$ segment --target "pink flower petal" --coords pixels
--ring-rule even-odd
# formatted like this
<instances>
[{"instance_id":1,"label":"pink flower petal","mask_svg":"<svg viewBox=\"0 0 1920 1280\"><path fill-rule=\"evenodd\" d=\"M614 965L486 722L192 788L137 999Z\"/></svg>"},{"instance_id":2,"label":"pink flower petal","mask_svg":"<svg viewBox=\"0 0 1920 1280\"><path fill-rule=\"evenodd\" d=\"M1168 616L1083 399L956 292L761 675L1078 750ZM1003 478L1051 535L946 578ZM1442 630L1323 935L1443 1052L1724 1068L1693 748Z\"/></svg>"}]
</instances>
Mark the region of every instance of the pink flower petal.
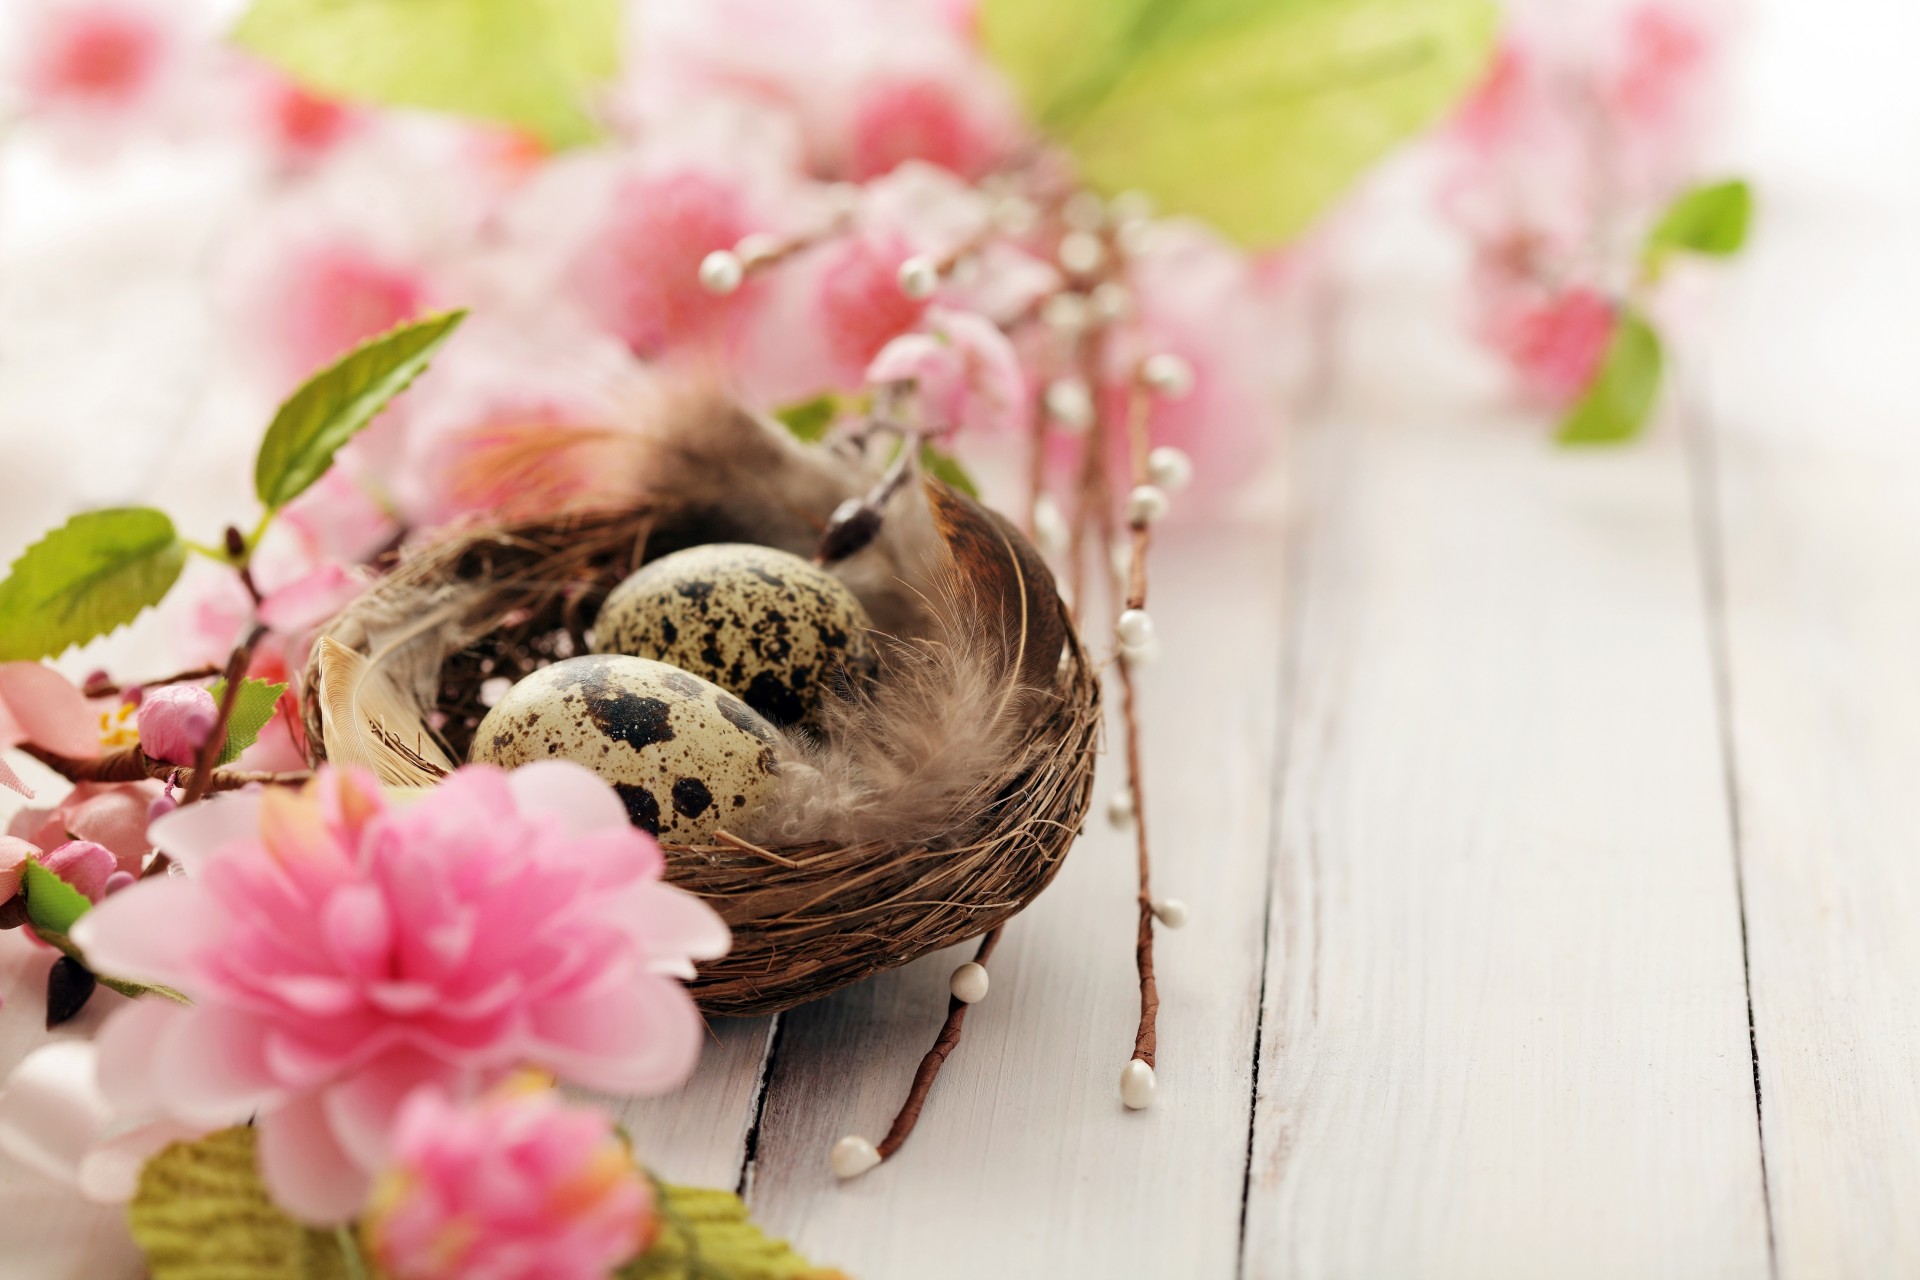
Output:
<instances>
[{"instance_id":1,"label":"pink flower petal","mask_svg":"<svg viewBox=\"0 0 1920 1280\"><path fill-rule=\"evenodd\" d=\"M181 877L158 876L140 882L104 900L75 923L71 936L96 969L116 977L171 986L190 995L198 990L204 976L198 953L219 937L224 922L217 907L198 886Z\"/></svg>"},{"instance_id":2,"label":"pink flower petal","mask_svg":"<svg viewBox=\"0 0 1920 1280\"><path fill-rule=\"evenodd\" d=\"M199 872L211 857L224 847L244 841L256 841L260 838L262 797L258 792L240 791L218 796L181 808L153 823L147 832L155 847L178 862L190 872Z\"/></svg>"},{"instance_id":3,"label":"pink flower petal","mask_svg":"<svg viewBox=\"0 0 1920 1280\"><path fill-rule=\"evenodd\" d=\"M356 1164L333 1133L318 1097L306 1094L258 1119L258 1161L262 1177L273 1200L295 1218L320 1226L344 1222L359 1212L365 1203L371 1182L369 1171Z\"/></svg>"},{"instance_id":4,"label":"pink flower petal","mask_svg":"<svg viewBox=\"0 0 1920 1280\"><path fill-rule=\"evenodd\" d=\"M19 893L23 864L28 856L37 855L40 851L38 847L27 841L13 836L0 836L0 903L12 898Z\"/></svg>"},{"instance_id":5,"label":"pink flower petal","mask_svg":"<svg viewBox=\"0 0 1920 1280\"><path fill-rule=\"evenodd\" d=\"M4 1092L0 1092L0 1149L45 1175L70 1182L77 1179L82 1158L111 1122L111 1107L95 1085L95 1045L69 1040L46 1045L27 1055L7 1079Z\"/></svg>"},{"instance_id":6,"label":"pink flower petal","mask_svg":"<svg viewBox=\"0 0 1920 1280\"><path fill-rule=\"evenodd\" d=\"M397 1113L409 1094L424 1084L451 1085L456 1073L444 1063L422 1054L404 1050L386 1054L349 1080L324 1092L321 1104L334 1137L355 1162L365 1168L378 1168L387 1161Z\"/></svg>"},{"instance_id":7,"label":"pink flower petal","mask_svg":"<svg viewBox=\"0 0 1920 1280\"><path fill-rule=\"evenodd\" d=\"M24 781L4 758L0 756L0 786L4 786L31 800L36 794Z\"/></svg>"},{"instance_id":8,"label":"pink flower petal","mask_svg":"<svg viewBox=\"0 0 1920 1280\"><path fill-rule=\"evenodd\" d=\"M597 775L580 765L564 761L538 761L505 774L506 786L520 812L550 814L561 818L569 835L583 835L602 828L630 829L631 825L624 805L611 787Z\"/></svg>"},{"instance_id":9,"label":"pink flower petal","mask_svg":"<svg viewBox=\"0 0 1920 1280\"><path fill-rule=\"evenodd\" d=\"M651 971L687 980L694 978L693 960L716 959L726 954L732 942L729 928L713 908L693 894L658 881L650 881L637 886L624 897L620 917L630 921L634 931L652 962Z\"/></svg>"},{"instance_id":10,"label":"pink flower petal","mask_svg":"<svg viewBox=\"0 0 1920 1280\"><path fill-rule=\"evenodd\" d=\"M275 1102L282 1092L265 1059L261 1022L243 1012L219 1006L193 1006L171 1023L159 1041L151 1068L155 1089L173 1116L212 1126L237 1123L255 1109Z\"/></svg>"},{"instance_id":11,"label":"pink flower petal","mask_svg":"<svg viewBox=\"0 0 1920 1280\"><path fill-rule=\"evenodd\" d=\"M188 1015L187 1007L163 998L138 999L116 1010L105 1022L95 1040L99 1051L97 1077L99 1089L121 1116L148 1117L163 1113L165 1101L157 1089L150 1067L158 1055L160 1045L171 1034L176 1022Z\"/></svg>"},{"instance_id":12,"label":"pink flower petal","mask_svg":"<svg viewBox=\"0 0 1920 1280\"><path fill-rule=\"evenodd\" d=\"M571 1082L608 1092L659 1092L676 1084L690 1074L699 1052L705 1024L677 982L649 973L568 999L556 998L529 1010L535 1043L529 1048L537 1061Z\"/></svg>"},{"instance_id":13,"label":"pink flower petal","mask_svg":"<svg viewBox=\"0 0 1920 1280\"><path fill-rule=\"evenodd\" d=\"M120 869L138 874L146 855L152 848L148 832L148 814L152 798L157 789L153 784L129 784L106 788L82 800L67 811L66 826L75 837L99 843L113 853Z\"/></svg>"},{"instance_id":14,"label":"pink flower petal","mask_svg":"<svg viewBox=\"0 0 1920 1280\"><path fill-rule=\"evenodd\" d=\"M137 1192L140 1174L149 1159L174 1143L194 1141L208 1133L206 1128L169 1120L162 1120L149 1123L95 1144L81 1159L77 1173L77 1183L82 1195L95 1203L118 1204L130 1201Z\"/></svg>"},{"instance_id":15,"label":"pink flower petal","mask_svg":"<svg viewBox=\"0 0 1920 1280\"><path fill-rule=\"evenodd\" d=\"M0 746L13 746L25 740L65 756L90 757L100 754L98 720L78 688L56 671L37 662L0 663Z\"/></svg>"}]
</instances>

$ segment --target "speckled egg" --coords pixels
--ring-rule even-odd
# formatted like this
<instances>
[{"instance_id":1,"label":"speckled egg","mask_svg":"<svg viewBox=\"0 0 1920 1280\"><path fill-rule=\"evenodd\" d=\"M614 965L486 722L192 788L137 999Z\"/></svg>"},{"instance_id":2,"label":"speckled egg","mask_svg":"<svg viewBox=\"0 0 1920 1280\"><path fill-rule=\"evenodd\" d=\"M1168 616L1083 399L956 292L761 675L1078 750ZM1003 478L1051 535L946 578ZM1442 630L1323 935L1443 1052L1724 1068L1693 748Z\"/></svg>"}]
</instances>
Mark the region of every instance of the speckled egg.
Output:
<instances>
[{"instance_id":1,"label":"speckled egg","mask_svg":"<svg viewBox=\"0 0 1920 1280\"><path fill-rule=\"evenodd\" d=\"M611 783L624 801L635 825L675 843L699 843L722 827L732 829L770 796L774 787L776 729L739 700L713 684L665 663L624 655L590 655L564 660L532 673L511 687L479 724L470 754L473 761L510 768L537 760L560 757L587 766Z\"/></svg>"},{"instance_id":2,"label":"speckled egg","mask_svg":"<svg viewBox=\"0 0 1920 1280\"><path fill-rule=\"evenodd\" d=\"M721 685L775 724L790 725L807 721L841 667L856 675L871 665L870 620L857 598L834 576L797 555L754 544L709 544L675 552L643 567L610 592L594 625L595 652L629 654L670 663Z\"/></svg>"}]
</instances>

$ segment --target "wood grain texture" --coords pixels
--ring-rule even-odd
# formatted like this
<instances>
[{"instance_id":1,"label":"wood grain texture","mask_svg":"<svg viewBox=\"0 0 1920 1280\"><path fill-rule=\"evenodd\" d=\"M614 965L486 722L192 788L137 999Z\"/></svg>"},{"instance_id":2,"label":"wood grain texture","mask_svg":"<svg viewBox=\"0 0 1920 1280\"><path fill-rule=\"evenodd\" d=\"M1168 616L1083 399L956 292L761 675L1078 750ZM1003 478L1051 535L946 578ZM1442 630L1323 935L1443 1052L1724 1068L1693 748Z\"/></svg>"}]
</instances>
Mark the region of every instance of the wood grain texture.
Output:
<instances>
[{"instance_id":1,"label":"wood grain texture","mask_svg":"<svg viewBox=\"0 0 1920 1280\"><path fill-rule=\"evenodd\" d=\"M1708 482L1718 505L1732 749L1735 762L1768 1168L1782 1279L1920 1275L1920 889L1920 440L1911 408L1913 352L1920 349L1920 242L1912 231L1917 200L1898 216L1863 216L1832 199L1780 211L1732 300L1740 317L1715 350Z\"/></svg>"},{"instance_id":2,"label":"wood grain texture","mask_svg":"<svg viewBox=\"0 0 1920 1280\"><path fill-rule=\"evenodd\" d=\"M1159 1097L1152 1111L1126 1113L1117 1092L1139 1010L1132 963L1135 887L1130 835L1107 826L1104 801L1116 782L1116 756L1105 758L1094 817L1055 885L1011 924L990 965L992 992L972 1012L911 1140L894 1159L856 1181L838 1184L827 1169L828 1148L842 1134L883 1134L945 1012L947 977L972 948L952 948L789 1014L776 1056L748 1199L768 1230L794 1237L811 1257L873 1280L993 1275L1232 1276L1236 1263L1261 937L1278 673L1282 540L1269 528L1207 538L1171 534L1157 566L1154 611L1167 657L1144 673L1157 892L1189 901L1193 917L1184 931L1161 931L1158 952L1162 995Z\"/></svg>"},{"instance_id":3,"label":"wood grain texture","mask_svg":"<svg viewBox=\"0 0 1920 1280\"><path fill-rule=\"evenodd\" d=\"M680 1089L660 1097L632 1099L599 1099L632 1136L637 1155L662 1179L686 1185L735 1188L746 1159L747 1140L758 1111L766 1059L775 1017L742 1019L717 1018L709 1022L709 1034L695 1073Z\"/></svg>"},{"instance_id":4,"label":"wood grain texture","mask_svg":"<svg viewBox=\"0 0 1920 1280\"><path fill-rule=\"evenodd\" d=\"M1721 772L1706 622L1683 459L1671 438L1623 452L1574 454L1549 445L1537 420L1489 408L1459 388L1464 359L1420 331L1434 304L1390 292L1370 299L1371 325L1351 341L1382 363L1349 372L1350 393L1315 436L1297 486L1312 496L1297 696L1288 738L1246 1229L1246 1277L1764 1277L1769 1267L1733 860Z\"/></svg>"}]
</instances>

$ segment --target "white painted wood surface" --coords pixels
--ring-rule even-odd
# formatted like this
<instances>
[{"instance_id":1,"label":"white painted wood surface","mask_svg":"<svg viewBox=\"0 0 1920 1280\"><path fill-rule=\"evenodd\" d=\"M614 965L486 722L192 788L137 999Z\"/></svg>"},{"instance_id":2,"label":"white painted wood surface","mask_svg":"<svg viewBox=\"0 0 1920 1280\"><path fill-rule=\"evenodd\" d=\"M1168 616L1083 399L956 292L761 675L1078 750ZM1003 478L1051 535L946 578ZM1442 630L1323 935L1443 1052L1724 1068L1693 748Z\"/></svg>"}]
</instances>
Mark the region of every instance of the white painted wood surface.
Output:
<instances>
[{"instance_id":1,"label":"white painted wood surface","mask_svg":"<svg viewBox=\"0 0 1920 1280\"><path fill-rule=\"evenodd\" d=\"M612 1104L652 1163L674 1179L745 1187L757 1215L819 1259L869 1280L1019 1277L1893 1277L1920 1270L1920 530L1920 168L1920 85L1907 68L1920 13L1870 0L1813 6L1766 0L1753 44L1743 161L1764 193L1762 233L1680 362L1692 375L1673 430L1625 454L1568 456L1462 376L1457 334L1427 283L1434 256L1390 226L1360 273L1341 394L1298 440L1289 471L1293 523L1173 539L1156 569L1155 605L1169 655L1146 682L1159 888L1194 905L1187 931L1161 934L1161 1103L1126 1115L1116 1091L1132 1028L1131 855L1097 813L1056 887L1012 926L918 1132L896 1161L843 1186L824 1167L834 1137L882 1132L939 1021L955 949L783 1017L719 1025L696 1078L675 1097ZM0 556L68 509L133 496L94 488L77 429L109 417L150 450L153 497L241 503L244 465L206 464L255 425L197 397L198 295L165 282L216 231L159 184L137 228L116 235L86 199L43 213L23 254L18 205L0 206ZM113 1222L0 1158L0 1280L110 1280L139 1273ZM38 1043L45 958L0 935L0 1070ZM156 314L172 318L165 360L122 362L73 395L58 372L151 336ZM150 430L181 422L197 449L168 453Z\"/></svg>"}]
</instances>

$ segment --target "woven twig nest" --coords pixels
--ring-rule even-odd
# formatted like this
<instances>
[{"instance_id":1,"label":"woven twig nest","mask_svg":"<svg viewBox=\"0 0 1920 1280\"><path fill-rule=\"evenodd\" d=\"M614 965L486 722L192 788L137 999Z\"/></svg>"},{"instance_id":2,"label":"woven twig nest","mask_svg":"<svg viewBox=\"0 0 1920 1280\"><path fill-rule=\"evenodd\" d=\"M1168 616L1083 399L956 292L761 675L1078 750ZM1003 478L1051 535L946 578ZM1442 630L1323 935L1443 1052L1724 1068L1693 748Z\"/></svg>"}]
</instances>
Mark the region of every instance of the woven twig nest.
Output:
<instances>
[{"instance_id":1,"label":"woven twig nest","mask_svg":"<svg viewBox=\"0 0 1920 1280\"><path fill-rule=\"evenodd\" d=\"M1017 610L1056 610L1046 689L1030 690L998 765L968 783L966 812L929 821L924 838L912 840L745 839L691 846L664 843L668 880L708 900L734 931L730 954L700 967L693 994L709 1014L752 1015L785 1009L991 929L1022 909L1052 880L1082 825L1090 800L1098 723L1099 683L1043 567ZM742 520L739 504L652 500L620 510L570 514L462 529L402 555L396 565L325 629L307 682L306 725L317 763L342 737L340 698L327 696L323 653L369 655L400 677L385 683L403 705L373 716L372 732L387 750L406 756L463 760L483 714L482 684L517 679L553 660L583 652L597 609L609 591L644 562L694 544L749 539L807 552L833 510L830 486L770 521ZM935 503L976 521L958 540L988 532L1028 567L1041 562L1005 521L929 481ZM887 620L898 609L876 599L872 611L884 639ZM953 529L944 529L949 554L964 555ZM860 572L845 575L860 592Z\"/></svg>"}]
</instances>

